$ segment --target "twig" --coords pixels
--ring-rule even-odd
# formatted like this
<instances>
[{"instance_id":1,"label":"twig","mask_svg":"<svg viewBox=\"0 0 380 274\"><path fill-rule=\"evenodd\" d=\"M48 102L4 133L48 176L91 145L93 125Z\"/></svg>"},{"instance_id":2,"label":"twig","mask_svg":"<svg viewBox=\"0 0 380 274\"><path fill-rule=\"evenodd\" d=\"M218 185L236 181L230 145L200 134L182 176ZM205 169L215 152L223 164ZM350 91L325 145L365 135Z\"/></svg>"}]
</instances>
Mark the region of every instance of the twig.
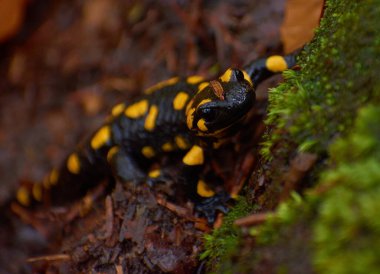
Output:
<instances>
[{"instance_id":1,"label":"twig","mask_svg":"<svg viewBox=\"0 0 380 274\"><path fill-rule=\"evenodd\" d=\"M257 213L239 219L234 222L234 224L241 227L242 226L251 226L260 224L266 221L270 215L270 213Z\"/></svg>"},{"instance_id":2,"label":"twig","mask_svg":"<svg viewBox=\"0 0 380 274\"><path fill-rule=\"evenodd\" d=\"M54 261L67 261L71 260L71 256L67 254L56 254L52 255L49 255L36 257L32 257L27 259L27 262L31 263L43 261L51 262Z\"/></svg>"},{"instance_id":3,"label":"twig","mask_svg":"<svg viewBox=\"0 0 380 274\"><path fill-rule=\"evenodd\" d=\"M112 198L108 195L105 200L105 208L106 222L104 226L105 228L105 234L98 238L105 239L112 237L114 219L113 217L113 213Z\"/></svg>"}]
</instances>

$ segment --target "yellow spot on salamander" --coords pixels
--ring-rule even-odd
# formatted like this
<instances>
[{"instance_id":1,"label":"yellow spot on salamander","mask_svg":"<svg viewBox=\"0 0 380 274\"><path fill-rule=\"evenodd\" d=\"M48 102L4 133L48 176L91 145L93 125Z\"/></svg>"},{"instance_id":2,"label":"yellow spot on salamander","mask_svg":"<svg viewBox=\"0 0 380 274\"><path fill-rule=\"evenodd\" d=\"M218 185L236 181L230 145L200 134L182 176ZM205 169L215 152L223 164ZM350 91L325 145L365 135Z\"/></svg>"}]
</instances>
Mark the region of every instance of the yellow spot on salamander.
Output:
<instances>
[{"instance_id":1,"label":"yellow spot on salamander","mask_svg":"<svg viewBox=\"0 0 380 274\"><path fill-rule=\"evenodd\" d=\"M202 90L208 86L210 84L207 82L203 82L199 84L198 87L198 92L202 91Z\"/></svg>"},{"instance_id":2,"label":"yellow spot on salamander","mask_svg":"<svg viewBox=\"0 0 380 274\"><path fill-rule=\"evenodd\" d=\"M187 77L186 81L188 82L186 83L192 84L196 84L204 80L205 79L201 76L196 75L188 77Z\"/></svg>"},{"instance_id":3,"label":"yellow spot on salamander","mask_svg":"<svg viewBox=\"0 0 380 274\"><path fill-rule=\"evenodd\" d=\"M184 157L183 159L183 163L189 166L200 165L202 165L204 161L203 149L200 147L196 145L194 145L187 153Z\"/></svg>"},{"instance_id":4,"label":"yellow spot on salamander","mask_svg":"<svg viewBox=\"0 0 380 274\"><path fill-rule=\"evenodd\" d=\"M111 130L109 126L103 126L96 132L94 136L91 140L91 145L92 149L96 150L100 148L106 144L108 142L109 142L111 135Z\"/></svg>"},{"instance_id":5,"label":"yellow spot on salamander","mask_svg":"<svg viewBox=\"0 0 380 274\"><path fill-rule=\"evenodd\" d=\"M186 116L187 115L192 106L193 102L193 98L192 100L190 100L186 107L185 114L186 112Z\"/></svg>"},{"instance_id":6,"label":"yellow spot on salamander","mask_svg":"<svg viewBox=\"0 0 380 274\"><path fill-rule=\"evenodd\" d=\"M50 185L54 185L56 184L58 180L59 174L57 169L52 169L52 170L49 175L49 183Z\"/></svg>"},{"instance_id":7,"label":"yellow spot on salamander","mask_svg":"<svg viewBox=\"0 0 380 274\"><path fill-rule=\"evenodd\" d=\"M148 176L151 178L157 178L161 175L161 171L158 169L156 169L151 171L148 173Z\"/></svg>"},{"instance_id":8,"label":"yellow spot on salamander","mask_svg":"<svg viewBox=\"0 0 380 274\"><path fill-rule=\"evenodd\" d=\"M114 146L108 151L107 156L107 161L110 162L111 162L111 161L115 155L117 152L118 154L119 148L118 146Z\"/></svg>"},{"instance_id":9,"label":"yellow spot on salamander","mask_svg":"<svg viewBox=\"0 0 380 274\"><path fill-rule=\"evenodd\" d=\"M175 137L175 142L178 148L179 148L183 150L187 149L189 146L188 142L181 136L179 136L179 135Z\"/></svg>"},{"instance_id":10,"label":"yellow spot on salamander","mask_svg":"<svg viewBox=\"0 0 380 274\"><path fill-rule=\"evenodd\" d=\"M24 206L29 206L30 204L30 198L29 193L26 187L21 186L17 191L16 196L16 198L19 203Z\"/></svg>"},{"instance_id":11,"label":"yellow spot on salamander","mask_svg":"<svg viewBox=\"0 0 380 274\"><path fill-rule=\"evenodd\" d=\"M193 125L194 116L195 108L192 108L188 111L186 119L187 125L190 130L192 129Z\"/></svg>"},{"instance_id":12,"label":"yellow spot on salamander","mask_svg":"<svg viewBox=\"0 0 380 274\"><path fill-rule=\"evenodd\" d=\"M198 119L197 125L198 129L204 132L205 131L209 130L208 129L205 124L205 120L204 119L200 119L199 121Z\"/></svg>"},{"instance_id":13,"label":"yellow spot on salamander","mask_svg":"<svg viewBox=\"0 0 380 274\"><path fill-rule=\"evenodd\" d=\"M227 69L225 73L221 76L218 78L223 82L229 82L231 79L232 73L232 69Z\"/></svg>"},{"instance_id":14,"label":"yellow spot on salamander","mask_svg":"<svg viewBox=\"0 0 380 274\"><path fill-rule=\"evenodd\" d=\"M169 152L174 150L174 147L172 143L168 142L164 143L162 146L162 150L166 152Z\"/></svg>"},{"instance_id":15,"label":"yellow spot on salamander","mask_svg":"<svg viewBox=\"0 0 380 274\"><path fill-rule=\"evenodd\" d=\"M245 70L242 70L244 77L245 80L248 81L251 85L252 87L253 85L253 83L251 78Z\"/></svg>"},{"instance_id":16,"label":"yellow spot on salamander","mask_svg":"<svg viewBox=\"0 0 380 274\"><path fill-rule=\"evenodd\" d=\"M158 113L158 108L156 105L152 105L149 110L148 114L145 120L144 127L147 131L153 131L155 127L157 117Z\"/></svg>"},{"instance_id":17,"label":"yellow spot on salamander","mask_svg":"<svg viewBox=\"0 0 380 274\"><path fill-rule=\"evenodd\" d=\"M280 72L286 70L288 67L285 59L284 58L284 57L278 55L274 55L267 58L266 63L266 67L269 71L274 72Z\"/></svg>"},{"instance_id":18,"label":"yellow spot on salamander","mask_svg":"<svg viewBox=\"0 0 380 274\"><path fill-rule=\"evenodd\" d=\"M118 104L112 108L111 113L113 117L115 117L119 115L123 112L125 108L125 104L124 103L120 103Z\"/></svg>"},{"instance_id":19,"label":"yellow spot on salamander","mask_svg":"<svg viewBox=\"0 0 380 274\"><path fill-rule=\"evenodd\" d=\"M215 192L208 187L206 183L202 180L199 180L197 184L197 193L202 197L207 197L205 198L211 197L215 195Z\"/></svg>"},{"instance_id":20,"label":"yellow spot on salamander","mask_svg":"<svg viewBox=\"0 0 380 274\"><path fill-rule=\"evenodd\" d=\"M197 108L198 107L212 101L211 99L204 99L198 104Z\"/></svg>"},{"instance_id":21,"label":"yellow spot on salamander","mask_svg":"<svg viewBox=\"0 0 380 274\"><path fill-rule=\"evenodd\" d=\"M149 94L157 90L167 86L173 85L177 83L178 83L179 79L178 77L174 77L169 79L158 83L146 89L145 92L147 94Z\"/></svg>"},{"instance_id":22,"label":"yellow spot on salamander","mask_svg":"<svg viewBox=\"0 0 380 274\"><path fill-rule=\"evenodd\" d=\"M80 170L80 160L77 154L76 153L72 153L68 158L67 163L67 168L71 173L75 174L79 174Z\"/></svg>"},{"instance_id":23,"label":"yellow spot on salamander","mask_svg":"<svg viewBox=\"0 0 380 274\"><path fill-rule=\"evenodd\" d=\"M131 105L127 107L124 113L129 118L135 119L145 115L148 109L148 101L144 99Z\"/></svg>"},{"instance_id":24,"label":"yellow spot on salamander","mask_svg":"<svg viewBox=\"0 0 380 274\"><path fill-rule=\"evenodd\" d=\"M42 201L42 188L40 184L34 184L32 189L32 193L35 200L38 201Z\"/></svg>"},{"instance_id":25,"label":"yellow spot on salamander","mask_svg":"<svg viewBox=\"0 0 380 274\"><path fill-rule=\"evenodd\" d=\"M175 96L175 97L173 101L173 108L176 110L182 110L184 107L186 103L189 98L189 95L186 93L182 91Z\"/></svg>"},{"instance_id":26,"label":"yellow spot on salamander","mask_svg":"<svg viewBox=\"0 0 380 274\"><path fill-rule=\"evenodd\" d=\"M147 158L151 158L155 156L155 154L154 149L150 146L144 146L141 151L142 154Z\"/></svg>"}]
</instances>

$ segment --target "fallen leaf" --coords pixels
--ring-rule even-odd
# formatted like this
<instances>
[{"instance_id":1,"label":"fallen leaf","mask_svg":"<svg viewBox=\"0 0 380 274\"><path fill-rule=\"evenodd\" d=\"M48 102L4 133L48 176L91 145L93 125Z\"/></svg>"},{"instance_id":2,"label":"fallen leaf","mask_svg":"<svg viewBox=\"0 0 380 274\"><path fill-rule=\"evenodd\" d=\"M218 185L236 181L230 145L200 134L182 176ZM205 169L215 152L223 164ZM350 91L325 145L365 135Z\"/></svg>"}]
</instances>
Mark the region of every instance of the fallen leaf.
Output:
<instances>
[{"instance_id":1,"label":"fallen leaf","mask_svg":"<svg viewBox=\"0 0 380 274\"><path fill-rule=\"evenodd\" d=\"M306 1L302 0L288 0L286 4L285 13L285 18L283 24L281 28L281 37L284 47L284 52L289 53L301 47L312 39L314 35L314 29L318 26L322 10L324 4L324 0L310 0Z\"/></svg>"},{"instance_id":2,"label":"fallen leaf","mask_svg":"<svg viewBox=\"0 0 380 274\"><path fill-rule=\"evenodd\" d=\"M21 26L23 22L26 5L27 0L2 0L0 3L0 43L8 39L17 33Z\"/></svg>"}]
</instances>

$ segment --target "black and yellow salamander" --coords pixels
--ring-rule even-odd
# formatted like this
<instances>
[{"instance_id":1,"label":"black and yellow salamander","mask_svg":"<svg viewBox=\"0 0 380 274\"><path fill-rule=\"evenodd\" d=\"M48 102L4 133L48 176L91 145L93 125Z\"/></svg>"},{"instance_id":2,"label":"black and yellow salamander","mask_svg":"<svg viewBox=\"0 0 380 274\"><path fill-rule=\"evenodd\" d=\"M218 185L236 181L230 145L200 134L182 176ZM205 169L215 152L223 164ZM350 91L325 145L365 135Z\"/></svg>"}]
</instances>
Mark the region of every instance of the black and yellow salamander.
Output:
<instances>
[{"instance_id":1,"label":"black and yellow salamander","mask_svg":"<svg viewBox=\"0 0 380 274\"><path fill-rule=\"evenodd\" d=\"M182 79L175 77L159 83L145 91L144 95L130 103L121 103L113 107L110 118L87 140L80 145L69 155L60 169L53 169L42 184L35 184L30 188L21 185L15 197L22 206L29 206L49 200L49 204L57 205L80 198L98 182L111 175L122 181L140 182L161 177L163 170L151 170L150 168L163 154L176 153L182 156L179 169L188 181L185 185L189 198L195 203L196 210L211 222L217 210L225 211L225 204L230 196L224 191L218 191L201 176L201 171L211 152L238 132L246 115L255 102L255 87L270 76L295 66L295 55L288 55L284 57L276 55L258 60L248 65L243 69L229 69L220 77L211 81L205 81L199 76L193 76Z\"/></svg>"}]
</instances>

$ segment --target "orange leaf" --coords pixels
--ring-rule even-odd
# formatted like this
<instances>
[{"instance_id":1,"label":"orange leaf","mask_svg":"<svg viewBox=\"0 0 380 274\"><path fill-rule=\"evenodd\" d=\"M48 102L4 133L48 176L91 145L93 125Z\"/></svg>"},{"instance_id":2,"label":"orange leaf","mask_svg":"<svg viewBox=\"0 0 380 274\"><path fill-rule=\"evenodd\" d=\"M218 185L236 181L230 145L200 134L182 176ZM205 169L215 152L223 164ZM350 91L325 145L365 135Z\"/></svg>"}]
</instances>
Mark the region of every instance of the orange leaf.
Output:
<instances>
[{"instance_id":1,"label":"orange leaf","mask_svg":"<svg viewBox=\"0 0 380 274\"><path fill-rule=\"evenodd\" d=\"M6 40L17 33L21 26L23 22L26 4L27 0L0 0L0 43Z\"/></svg>"},{"instance_id":2,"label":"orange leaf","mask_svg":"<svg viewBox=\"0 0 380 274\"><path fill-rule=\"evenodd\" d=\"M319 25L319 21L324 2L323 0L288 0L286 4L285 14L285 18L283 24L281 28L281 35L285 53L291 52L301 47L312 39L314 35L314 29Z\"/></svg>"}]
</instances>

